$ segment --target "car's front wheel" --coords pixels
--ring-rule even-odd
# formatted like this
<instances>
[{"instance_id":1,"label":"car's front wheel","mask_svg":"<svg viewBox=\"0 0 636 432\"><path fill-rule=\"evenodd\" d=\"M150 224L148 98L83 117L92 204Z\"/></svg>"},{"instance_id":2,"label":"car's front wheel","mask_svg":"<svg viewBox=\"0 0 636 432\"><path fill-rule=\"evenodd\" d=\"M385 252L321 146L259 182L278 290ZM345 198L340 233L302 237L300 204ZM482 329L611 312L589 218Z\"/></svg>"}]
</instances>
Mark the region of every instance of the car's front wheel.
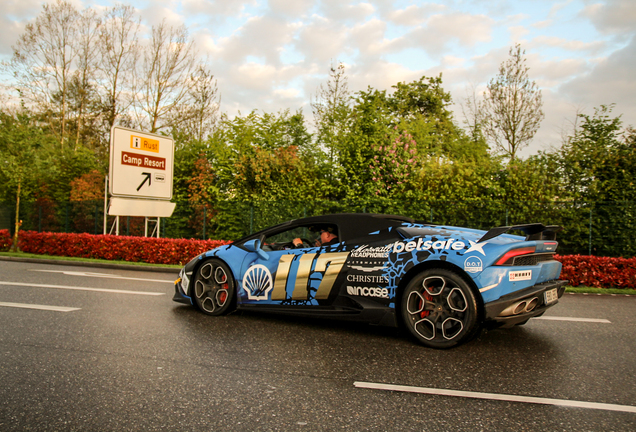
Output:
<instances>
[{"instance_id":1,"label":"car's front wheel","mask_svg":"<svg viewBox=\"0 0 636 432\"><path fill-rule=\"evenodd\" d=\"M230 270L224 263L216 259L206 260L197 270L193 282L192 293L199 309L206 314L216 316L225 314L233 310L235 306L235 283Z\"/></svg>"},{"instance_id":2,"label":"car's front wheel","mask_svg":"<svg viewBox=\"0 0 636 432\"><path fill-rule=\"evenodd\" d=\"M474 294L464 279L459 275L451 271L443 269L429 269L415 276L407 286L402 297L401 312L404 323L414 337L421 343L429 347L442 349L452 347L466 341L475 336L479 329L477 302Z\"/></svg>"}]
</instances>

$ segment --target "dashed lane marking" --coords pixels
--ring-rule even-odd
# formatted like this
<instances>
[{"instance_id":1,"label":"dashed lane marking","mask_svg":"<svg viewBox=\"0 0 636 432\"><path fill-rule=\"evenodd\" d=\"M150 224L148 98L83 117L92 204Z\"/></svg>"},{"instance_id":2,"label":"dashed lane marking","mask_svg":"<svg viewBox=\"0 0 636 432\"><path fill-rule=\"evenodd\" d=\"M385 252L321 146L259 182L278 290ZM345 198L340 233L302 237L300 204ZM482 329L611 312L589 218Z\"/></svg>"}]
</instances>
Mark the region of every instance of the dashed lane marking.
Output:
<instances>
[{"instance_id":1,"label":"dashed lane marking","mask_svg":"<svg viewBox=\"0 0 636 432\"><path fill-rule=\"evenodd\" d=\"M606 319L584 318L567 317L549 316L542 316L538 317L532 318L532 320L545 320L566 321L579 322L600 323L610 323L612 322Z\"/></svg>"},{"instance_id":2,"label":"dashed lane marking","mask_svg":"<svg viewBox=\"0 0 636 432\"><path fill-rule=\"evenodd\" d=\"M0 281L0 285L11 286L18 286L38 288L43 288L60 289L84 291L99 292L122 294L138 295L157 296L163 295L166 293L158 292L132 291L128 290L105 289L101 288L80 287L76 286L52 285L42 284L24 283Z\"/></svg>"},{"instance_id":3,"label":"dashed lane marking","mask_svg":"<svg viewBox=\"0 0 636 432\"><path fill-rule=\"evenodd\" d=\"M42 310L64 312L70 312L80 310L80 308L65 307L59 306L44 305L28 304L17 303L5 302L0 302L0 306L5 307Z\"/></svg>"},{"instance_id":4,"label":"dashed lane marking","mask_svg":"<svg viewBox=\"0 0 636 432\"><path fill-rule=\"evenodd\" d=\"M33 269L29 271L56 273L61 273L65 275L78 276L93 277L113 279L134 280L139 281L154 282L174 284L174 280L166 280L148 279L142 278L126 277L113 274L100 273L90 272L70 271L60 270L45 270Z\"/></svg>"},{"instance_id":5,"label":"dashed lane marking","mask_svg":"<svg viewBox=\"0 0 636 432\"><path fill-rule=\"evenodd\" d=\"M636 413L636 406L611 404L569 400L512 395L491 393L473 392L431 388L376 383L360 382L354 382L354 387L368 389L405 392L445 396L460 397L478 399L539 404L560 406L578 408L593 409L609 411L618 411L632 413Z\"/></svg>"}]
</instances>

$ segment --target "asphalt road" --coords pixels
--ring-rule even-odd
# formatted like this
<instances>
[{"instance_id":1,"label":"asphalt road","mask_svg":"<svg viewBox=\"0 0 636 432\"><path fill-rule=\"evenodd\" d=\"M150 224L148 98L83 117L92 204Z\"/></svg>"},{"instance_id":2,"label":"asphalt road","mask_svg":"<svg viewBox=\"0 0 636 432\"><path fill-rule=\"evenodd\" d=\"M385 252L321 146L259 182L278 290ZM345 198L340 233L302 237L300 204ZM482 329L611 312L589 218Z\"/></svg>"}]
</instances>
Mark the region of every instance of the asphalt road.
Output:
<instances>
[{"instance_id":1,"label":"asphalt road","mask_svg":"<svg viewBox=\"0 0 636 432\"><path fill-rule=\"evenodd\" d=\"M213 318L171 301L175 274L0 261L0 430L48 430L115 431L138 430L239 431L265 430L490 431L636 431L636 297L566 295L545 318L594 319L590 321L533 319L524 326L506 330L484 331L475 341L445 352L418 347L405 332L388 328L245 313ZM403 386L390 390L376 389L380 383ZM64 307L66 311L32 308L42 306Z\"/></svg>"}]
</instances>

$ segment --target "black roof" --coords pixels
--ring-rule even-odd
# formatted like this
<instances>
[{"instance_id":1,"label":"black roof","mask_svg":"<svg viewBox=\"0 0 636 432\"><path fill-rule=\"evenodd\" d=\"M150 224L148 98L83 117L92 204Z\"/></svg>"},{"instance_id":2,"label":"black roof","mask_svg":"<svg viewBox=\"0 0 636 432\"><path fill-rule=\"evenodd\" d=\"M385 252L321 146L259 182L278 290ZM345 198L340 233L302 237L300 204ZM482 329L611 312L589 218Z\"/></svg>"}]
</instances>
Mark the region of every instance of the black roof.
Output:
<instances>
[{"instance_id":1,"label":"black roof","mask_svg":"<svg viewBox=\"0 0 636 432\"><path fill-rule=\"evenodd\" d=\"M366 236L370 233L393 227L401 226L404 223L416 223L414 219L407 217L395 215L360 213L340 213L317 216L313 216L290 221L270 227L236 241L240 242L259 237L262 234L266 234L287 227L314 224L318 225L323 224L333 224L338 225L340 240L348 240Z\"/></svg>"}]
</instances>

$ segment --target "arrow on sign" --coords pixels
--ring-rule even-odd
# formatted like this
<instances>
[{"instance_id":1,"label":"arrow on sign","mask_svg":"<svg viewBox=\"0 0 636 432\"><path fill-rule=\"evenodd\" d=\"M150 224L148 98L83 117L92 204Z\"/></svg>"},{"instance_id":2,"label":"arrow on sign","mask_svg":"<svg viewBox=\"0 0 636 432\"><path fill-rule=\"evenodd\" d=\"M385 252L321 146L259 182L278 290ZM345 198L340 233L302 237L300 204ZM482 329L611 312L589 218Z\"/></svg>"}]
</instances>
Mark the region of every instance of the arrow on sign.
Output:
<instances>
[{"instance_id":1,"label":"arrow on sign","mask_svg":"<svg viewBox=\"0 0 636 432\"><path fill-rule=\"evenodd\" d=\"M141 174L146 176L142 182L136 190L139 191L144 184L145 184L147 180L148 182L149 187L151 184L151 173L145 172L144 172Z\"/></svg>"}]
</instances>

